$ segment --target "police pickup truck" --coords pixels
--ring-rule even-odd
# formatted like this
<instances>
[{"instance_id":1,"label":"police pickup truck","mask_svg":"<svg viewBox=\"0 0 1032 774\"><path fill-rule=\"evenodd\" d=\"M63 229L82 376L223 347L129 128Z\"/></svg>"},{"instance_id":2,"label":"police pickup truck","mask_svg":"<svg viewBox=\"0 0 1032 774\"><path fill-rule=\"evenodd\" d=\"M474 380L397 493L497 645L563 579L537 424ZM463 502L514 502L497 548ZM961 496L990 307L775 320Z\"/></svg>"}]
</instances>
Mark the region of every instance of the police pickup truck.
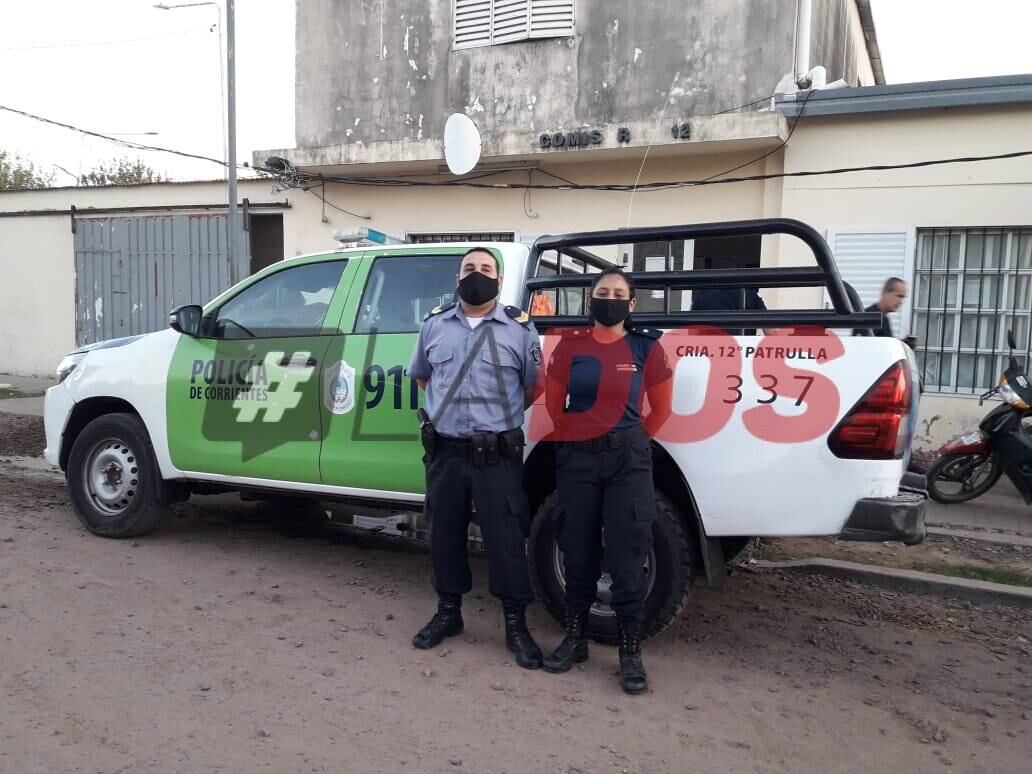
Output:
<instances>
[{"instance_id":1,"label":"police pickup truck","mask_svg":"<svg viewBox=\"0 0 1032 774\"><path fill-rule=\"evenodd\" d=\"M881 319L850 300L822 236L798 220L761 220L585 233L539 238L532 247L507 242L486 245L505 267L500 302L532 310L546 360L561 330L589 325L584 299L594 272L636 253L667 251L664 271L633 272L640 299L634 322L663 330L662 344L674 369L673 415L653 443L657 509L653 549L647 558L646 634L655 634L675 620L696 577L713 588L722 585L730 561L752 536L840 535L850 539L919 542L924 537L924 497L900 490L916 413L916 372L912 352L898 340L834 332L868 333ZM424 476L416 415L422 394L405 372L421 322L431 309L454 298L458 259L469 244L365 244L284 260L247 278L204 305L173 309L169 329L85 346L64 358L45 400L46 459L65 471L75 512L90 532L107 537L137 536L155 529L173 504L196 494L235 491L281 503L337 502L365 527L379 519L395 533L423 538ZM558 616L563 596L563 567L553 528L556 505L552 431L541 399L527 411L525 484L535 516L528 548L536 591L551 613ZM778 234L802 239L815 255L813 267L673 271L669 246L686 240ZM832 309L691 312L689 292L731 288L822 287ZM604 642L616 636L605 574L591 615L591 635Z\"/></svg>"}]
</instances>

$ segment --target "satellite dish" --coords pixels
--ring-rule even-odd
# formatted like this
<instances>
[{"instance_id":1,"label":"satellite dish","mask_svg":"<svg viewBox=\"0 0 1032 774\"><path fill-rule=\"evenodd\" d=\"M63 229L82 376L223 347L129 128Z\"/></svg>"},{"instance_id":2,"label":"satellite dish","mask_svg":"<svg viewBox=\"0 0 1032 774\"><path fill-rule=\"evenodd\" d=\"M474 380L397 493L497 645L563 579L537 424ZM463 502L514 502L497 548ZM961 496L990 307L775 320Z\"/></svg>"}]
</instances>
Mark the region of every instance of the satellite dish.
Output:
<instances>
[{"instance_id":1,"label":"satellite dish","mask_svg":"<svg viewBox=\"0 0 1032 774\"><path fill-rule=\"evenodd\" d=\"M470 172L477 164L481 155L482 142L480 133L475 123L466 115L462 113L453 113L447 120L444 133L444 147L446 164L453 175L464 175Z\"/></svg>"}]
</instances>

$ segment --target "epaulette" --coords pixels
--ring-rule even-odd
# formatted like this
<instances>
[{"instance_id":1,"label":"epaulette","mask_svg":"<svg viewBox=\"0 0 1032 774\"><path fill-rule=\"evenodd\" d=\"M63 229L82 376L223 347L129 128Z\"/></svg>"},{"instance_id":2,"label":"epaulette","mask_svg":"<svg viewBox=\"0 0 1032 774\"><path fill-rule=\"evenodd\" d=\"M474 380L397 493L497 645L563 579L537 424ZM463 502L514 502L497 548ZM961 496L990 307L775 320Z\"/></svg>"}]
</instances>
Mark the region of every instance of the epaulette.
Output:
<instances>
[{"instance_id":1,"label":"epaulette","mask_svg":"<svg viewBox=\"0 0 1032 774\"><path fill-rule=\"evenodd\" d=\"M655 328L641 327L633 327L632 331L641 335L654 339L659 339L663 336L663 331Z\"/></svg>"},{"instance_id":2,"label":"epaulette","mask_svg":"<svg viewBox=\"0 0 1032 774\"><path fill-rule=\"evenodd\" d=\"M505 306L504 310L507 315L518 323L525 326L529 325L530 321L530 317L527 312L515 306Z\"/></svg>"},{"instance_id":3,"label":"epaulette","mask_svg":"<svg viewBox=\"0 0 1032 774\"><path fill-rule=\"evenodd\" d=\"M444 305L440 305L432 309L427 313L423 319L425 321L432 317L448 310L454 307L456 303L452 302Z\"/></svg>"}]
</instances>

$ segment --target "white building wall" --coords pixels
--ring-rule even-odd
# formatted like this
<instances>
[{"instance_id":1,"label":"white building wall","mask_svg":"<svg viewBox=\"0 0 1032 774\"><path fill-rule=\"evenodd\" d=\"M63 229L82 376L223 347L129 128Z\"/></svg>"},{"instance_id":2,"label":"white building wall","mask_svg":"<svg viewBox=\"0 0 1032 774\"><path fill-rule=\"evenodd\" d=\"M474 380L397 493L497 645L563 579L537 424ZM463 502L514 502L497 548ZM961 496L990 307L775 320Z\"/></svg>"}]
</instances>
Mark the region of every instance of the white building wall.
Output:
<instances>
[{"instance_id":1,"label":"white building wall","mask_svg":"<svg viewBox=\"0 0 1032 774\"><path fill-rule=\"evenodd\" d=\"M785 179L782 214L809 222L821 231L904 231L912 234L919 228L942 226L971 227L1007 225L1032 226L1032 157L997 161L947 165L926 168ZM905 162L952 157L996 154L1029 149L1032 106L1019 107L973 108L805 119L800 123L786 150L786 170L811 170ZM922 403L919 427L915 442L919 457L929 455L955 435L975 426L985 412L971 396L925 394ZM818 303L819 291L781 291L777 303L783 307ZM808 251L795 240L784 240L780 261L785 265L809 262Z\"/></svg>"},{"instance_id":2,"label":"white building wall","mask_svg":"<svg viewBox=\"0 0 1032 774\"><path fill-rule=\"evenodd\" d=\"M70 214L0 217L0 372L21 375L52 375L59 360L75 347L75 289L73 237ZM0 213L68 209L72 204L78 208L80 217L88 217L92 208L218 204L225 199L225 184L219 181L96 188L69 188L34 191L0 191ZM284 195L274 196L269 181L241 181L240 195L256 202L284 201Z\"/></svg>"}]
</instances>

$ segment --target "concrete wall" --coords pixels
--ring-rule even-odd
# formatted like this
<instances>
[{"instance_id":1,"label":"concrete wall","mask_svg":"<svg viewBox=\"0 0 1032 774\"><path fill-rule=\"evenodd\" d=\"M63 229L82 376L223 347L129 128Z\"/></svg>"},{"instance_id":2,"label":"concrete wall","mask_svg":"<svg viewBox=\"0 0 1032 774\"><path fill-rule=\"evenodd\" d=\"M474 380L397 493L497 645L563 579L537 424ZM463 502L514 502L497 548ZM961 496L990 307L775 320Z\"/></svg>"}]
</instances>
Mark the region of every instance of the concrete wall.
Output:
<instances>
[{"instance_id":1,"label":"concrete wall","mask_svg":"<svg viewBox=\"0 0 1032 774\"><path fill-rule=\"evenodd\" d=\"M1032 157L972 164L956 164L909 170L852 173L845 175L788 179L783 186L783 214L806 221L823 231L835 228L904 230L940 226L975 227L1001 225L1032 225ZM881 114L804 120L792 137L785 154L786 169L801 170L905 162L965 155L988 155L1027 148L1032 116L1032 106L1021 107L942 110L902 114ZM931 453L952 436L976 425L985 412L973 397L926 394L922 401L921 421L915 443L919 453ZM819 303L819 291L782 291L775 302L785 307ZM809 255L796 240L784 240L779 261L785 265L809 262Z\"/></svg>"},{"instance_id":2,"label":"concrete wall","mask_svg":"<svg viewBox=\"0 0 1032 774\"><path fill-rule=\"evenodd\" d=\"M629 3L624 0L581 0L577 7L577 34L575 38L532 41L452 51L452 0L298 0L296 133L298 146L320 146L344 143L439 137L450 112L468 112L486 135L529 130L558 130L649 119L671 119L715 112L769 95L783 75L792 70L795 0L651 0L647 3Z\"/></svg>"},{"instance_id":3,"label":"concrete wall","mask_svg":"<svg viewBox=\"0 0 1032 774\"><path fill-rule=\"evenodd\" d=\"M0 373L13 373L21 375L52 375L60 358L75 347L74 308L73 236L67 216L0 219Z\"/></svg>"},{"instance_id":4,"label":"concrete wall","mask_svg":"<svg viewBox=\"0 0 1032 774\"><path fill-rule=\"evenodd\" d=\"M764 183L745 184L636 194L631 211L631 197L627 193L555 191L525 193L517 190L382 188L328 184L325 197L335 205L371 218L366 222L327 207L324 223L319 200L298 194L284 225L288 256L333 247L332 234L335 229L368 226L400 237L409 232L513 231L523 236L644 225L665 225L717 220L771 216ZM651 155L643 180L704 177L731 168L760 154L754 152L747 154L692 156ZM600 164L584 154L548 169L581 183L634 181L641 164L640 158ZM498 182L526 182L527 174L522 172L490 178ZM538 173L534 181L548 179ZM763 162L753 169L765 169Z\"/></svg>"},{"instance_id":5,"label":"concrete wall","mask_svg":"<svg viewBox=\"0 0 1032 774\"><path fill-rule=\"evenodd\" d=\"M75 347L75 283L73 238L70 215L0 216L0 372L22 375L52 375L59 360ZM78 188L0 192L0 214L47 210L66 210L73 204L80 210L78 217L89 217L89 208L219 204L225 197L224 183L213 182L85 189ZM269 182L241 181L240 195L255 201L281 201L286 197L272 197Z\"/></svg>"},{"instance_id":6,"label":"concrete wall","mask_svg":"<svg viewBox=\"0 0 1032 774\"><path fill-rule=\"evenodd\" d=\"M843 78L852 86L866 86L875 84L859 14L854 0L813 0L812 10L810 67L823 66L827 69L827 79L829 83Z\"/></svg>"}]
</instances>

